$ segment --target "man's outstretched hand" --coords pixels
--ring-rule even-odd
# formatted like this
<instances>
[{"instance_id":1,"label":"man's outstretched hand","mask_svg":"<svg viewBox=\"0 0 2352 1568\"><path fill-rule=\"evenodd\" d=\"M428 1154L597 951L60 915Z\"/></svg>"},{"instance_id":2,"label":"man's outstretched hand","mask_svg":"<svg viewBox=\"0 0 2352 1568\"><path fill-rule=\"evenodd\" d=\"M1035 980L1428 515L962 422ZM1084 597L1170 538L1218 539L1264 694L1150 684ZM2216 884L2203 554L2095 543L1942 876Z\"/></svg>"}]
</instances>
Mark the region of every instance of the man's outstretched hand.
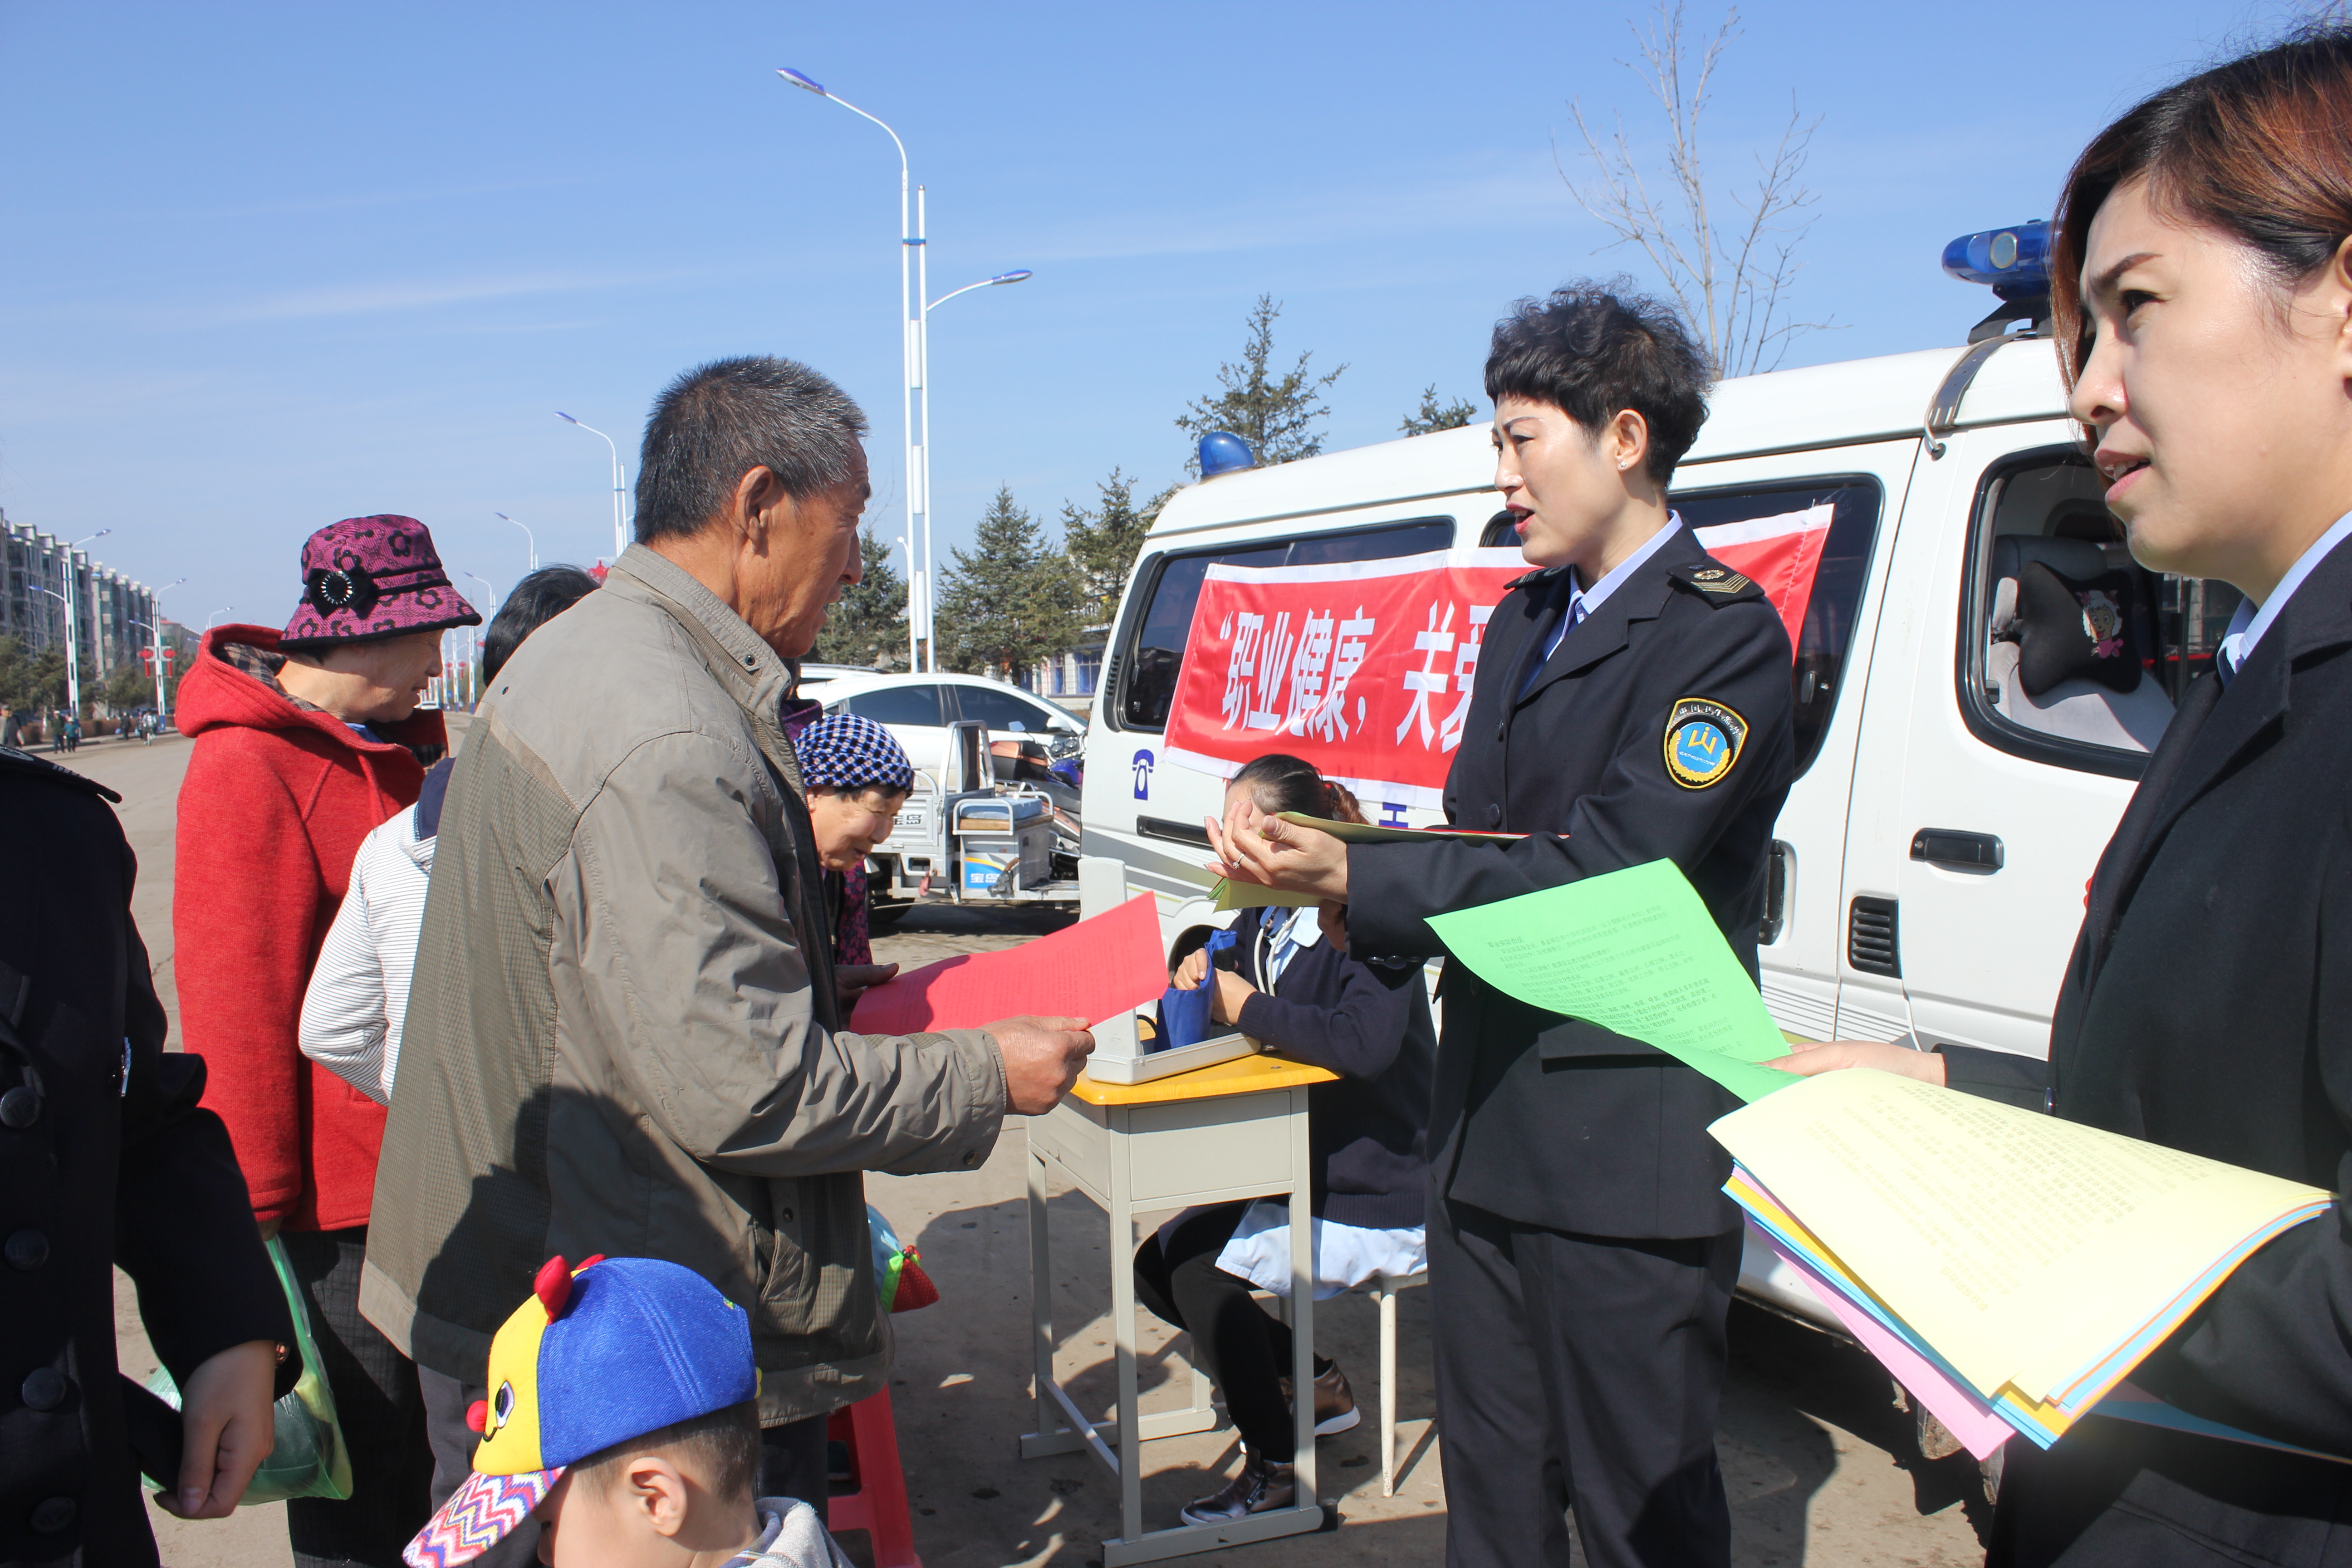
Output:
<instances>
[{"instance_id":1,"label":"man's outstretched hand","mask_svg":"<svg viewBox=\"0 0 2352 1568\"><path fill-rule=\"evenodd\" d=\"M836 989L841 1013L845 1018L867 989L886 983L898 974L899 964L836 965L835 971Z\"/></svg>"},{"instance_id":2,"label":"man's outstretched hand","mask_svg":"<svg viewBox=\"0 0 2352 1568\"><path fill-rule=\"evenodd\" d=\"M1049 1112L1076 1081L1094 1047L1094 1040L1081 1018L1020 1016L983 1026L985 1032L997 1043L1003 1067L1009 1108L1013 1113L1034 1116Z\"/></svg>"}]
</instances>

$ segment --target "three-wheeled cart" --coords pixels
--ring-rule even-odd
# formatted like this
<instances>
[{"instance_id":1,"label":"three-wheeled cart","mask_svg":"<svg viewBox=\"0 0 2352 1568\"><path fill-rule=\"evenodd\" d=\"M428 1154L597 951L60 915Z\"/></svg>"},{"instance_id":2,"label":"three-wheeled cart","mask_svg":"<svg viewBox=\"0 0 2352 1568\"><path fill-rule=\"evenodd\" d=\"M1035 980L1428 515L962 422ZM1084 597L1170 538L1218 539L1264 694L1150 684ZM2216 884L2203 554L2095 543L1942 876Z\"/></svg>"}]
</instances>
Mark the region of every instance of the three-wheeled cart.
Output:
<instances>
[{"instance_id":1,"label":"three-wheeled cart","mask_svg":"<svg viewBox=\"0 0 2352 1568\"><path fill-rule=\"evenodd\" d=\"M1077 905L1079 890L1074 872L1075 825L1046 786L998 780L985 726L973 721L950 725L948 756L941 770L919 769L892 833L866 860L875 923L884 925L916 902Z\"/></svg>"}]
</instances>

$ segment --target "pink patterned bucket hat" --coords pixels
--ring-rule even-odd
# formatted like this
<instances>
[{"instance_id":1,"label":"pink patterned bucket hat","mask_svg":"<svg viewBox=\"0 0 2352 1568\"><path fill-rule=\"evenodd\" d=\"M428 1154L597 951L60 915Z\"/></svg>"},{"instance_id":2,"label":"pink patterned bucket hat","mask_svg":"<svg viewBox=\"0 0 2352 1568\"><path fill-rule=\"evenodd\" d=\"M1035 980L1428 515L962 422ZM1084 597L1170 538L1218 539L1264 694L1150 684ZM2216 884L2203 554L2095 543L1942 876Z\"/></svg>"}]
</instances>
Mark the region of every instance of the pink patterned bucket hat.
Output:
<instances>
[{"instance_id":1,"label":"pink patterned bucket hat","mask_svg":"<svg viewBox=\"0 0 2352 1568\"><path fill-rule=\"evenodd\" d=\"M454 588L425 525L414 518L386 514L344 520L313 532L302 549L303 600L281 633L280 647L296 647L384 637L480 624L482 617Z\"/></svg>"}]
</instances>

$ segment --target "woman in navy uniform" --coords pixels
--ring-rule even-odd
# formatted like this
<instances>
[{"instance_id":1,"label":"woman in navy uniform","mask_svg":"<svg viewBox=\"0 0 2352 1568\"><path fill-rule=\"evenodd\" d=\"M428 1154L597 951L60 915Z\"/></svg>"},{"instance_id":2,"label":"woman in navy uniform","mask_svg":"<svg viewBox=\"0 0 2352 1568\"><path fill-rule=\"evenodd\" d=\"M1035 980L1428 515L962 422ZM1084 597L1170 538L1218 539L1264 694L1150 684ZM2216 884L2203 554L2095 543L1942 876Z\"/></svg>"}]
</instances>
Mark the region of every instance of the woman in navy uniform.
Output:
<instances>
[{"instance_id":1,"label":"woman in navy uniform","mask_svg":"<svg viewBox=\"0 0 2352 1568\"><path fill-rule=\"evenodd\" d=\"M1790 647L1779 614L1754 583L1708 557L1667 506L1666 483L1706 417L1708 359L1670 310L1583 284L1522 304L1496 327L1487 368L1502 490L1533 565L1495 611L1445 803L1452 824L1528 835L1507 849L1453 841L1352 846L1239 805L1212 835L1225 869L1342 905L1349 951L1368 956L1442 954L1428 918L1665 858L1684 870L1752 976L1770 834L1793 772ZM1645 1044L1514 1001L1449 963L1433 1110L1428 1240L1449 1530L1447 1561L1460 1568L1566 1568L1570 1512L1592 1568L1727 1563L1730 1526L1713 1440L1742 1234L1737 1210L1720 1192L1730 1165L1706 1126L1738 1104L1725 1089Z\"/></svg>"},{"instance_id":2,"label":"woman in navy uniform","mask_svg":"<svg viewBox=\"0 0 2352 1568\"><path fill-rule=\"evenodd\" d=\"M164 1052L165 1020L128 905L135 865L100 784L18 751L0 747L0 858L15 878L0 905L0 1563L152 1568L158 1554L138 1490L142 1468L169 1486L159 1503L186 1519L228 1515L273 1441L271 1404L299 1374L289 1310L251 1215L247 1188L221 1121L199 1106L205 1069L200 1058ZM151 1342L185 1394L180 1415L117 1373L113 1265L132 1277Z\"/></svg>"},{"instance_id":3,"label":"woman in navy uniform","mask_svg":"<svg viewBox=\"0 0 2352 1568\"><path fill-rule=\"evenodd\" d=\"M2210 673L2190 687L2100 861L2055 1010L2049 1062L1949 1045L1931 1053L1848 1042L1817 1047L1779 1064L1805 1073L1859 1065L1894 1070L2344 1194L2352 1180L2352 29L2318 26L2156 94L2098 135L2074 165L2053 222L2053 305L2074 414L2095 435L2095 458L2136 559L2152 570L2229 581L2247 596ZM2005 1565L2352 1563L2352 1467L2093 1415L2048 1450L2011 1441L1988 1561ZM2179 1408L2283 1443L2352 1459L2352 1218L2340 1195L2335 1212L2291 1230L2256 1253L2133 1376Z\"/></svg>"}]
</instances>

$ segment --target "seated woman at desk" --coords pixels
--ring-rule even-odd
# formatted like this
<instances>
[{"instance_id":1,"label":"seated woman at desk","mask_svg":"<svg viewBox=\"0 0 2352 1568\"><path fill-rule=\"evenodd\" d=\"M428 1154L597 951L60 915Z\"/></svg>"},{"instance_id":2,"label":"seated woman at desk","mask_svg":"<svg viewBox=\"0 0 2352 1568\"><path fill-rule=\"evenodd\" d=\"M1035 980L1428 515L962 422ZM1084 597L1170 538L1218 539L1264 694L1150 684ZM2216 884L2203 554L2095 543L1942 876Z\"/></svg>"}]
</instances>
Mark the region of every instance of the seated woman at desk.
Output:
<instances>
[{"instance_id":1,"label":"seated woman at desk","mask_svg":"<svg viewBox=\"0 0 2352 1568\"><path fill-rule=\"evenodd\" d=\"M1324 939L1315 907L1247 910L1235 921L1235 944L1212 973L1204 952L1183 958L1173 978L1182 989L1213 984L1213 1016L1285 1057L1343 1075L1309 1091L1317 1299L1335 1295L1379 1274L1396 1278L1423 1271L1425 1144L1435 1037L1421 962L1387 964L1356 960ZM1296 1434L1290 1405L1291 1331L1255 1304L1252 1288L1289 1293L1290 1246L1286 1197L1187 1211L1142 1245L1135 1260L1139 1298L1160 1318L1190 1333L1203 1367L1221 1390L1245 1449L1244 1468L1223 1489L1184 1509L1185 1523L1208 1524L1292 1505ZM1228 785L1228 800L1248 790L1259 809L1362 822L1353 796L1297 758L1275 753L1252 761ZM1313 1394L1318 1436L1346 1430L1360 1421L1346 1378L1335 1363L1318 1356Z\"/></svg>"}]
</instances>

